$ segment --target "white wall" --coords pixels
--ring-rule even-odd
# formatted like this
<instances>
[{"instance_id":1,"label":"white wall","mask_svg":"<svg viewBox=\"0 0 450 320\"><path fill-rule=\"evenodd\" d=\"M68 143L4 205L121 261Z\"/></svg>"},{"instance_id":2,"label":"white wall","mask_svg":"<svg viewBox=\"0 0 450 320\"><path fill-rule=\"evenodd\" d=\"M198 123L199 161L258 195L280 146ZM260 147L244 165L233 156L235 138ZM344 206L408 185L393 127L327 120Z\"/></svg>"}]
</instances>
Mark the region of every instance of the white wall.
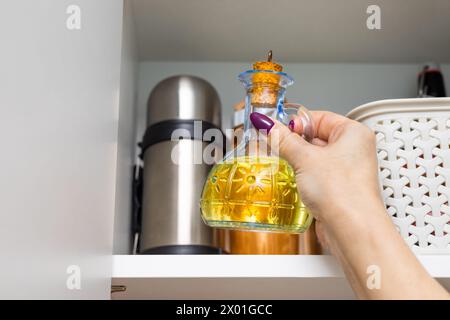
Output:
<instances>
[{"instance_id":1,"label":"white wall","mask_svg":"<svg viewBox=\"0 0 450 320\"><path fill-rule=\"evenodd\" d=\"M290 102L299 102L311 109L325 109L344 114L359 105L372 101L389 98L399 98L414 97L416 93L416 78L421 65L407 64L311 64L289 63L284 65L284 70L296 79L294 85L287 90L287 97ZM244 91L236 76L241 72L251 68L251 63L192 62L140 62L139 67L139 74L137 139L141 139L145 129L146 109L146 104L150 91L159 81L169 76L179 74L190 74L200 76L207 80L218 90L222 102L223 114L223 125L228 128L231 124L232 112L232 106L244 97ZM444 76L447 81L447 89L450 89L450 65L442 65Z\"/></svg>"},{"instance_id":2,"label":"white wall","mask_svg":"<svg viewBox=\"0 0 450 320\"><path fill-rule=\"evenodd\" d=\"M117 161L116 195L115 202L114 241L114 254L126 254L130 253L131 247L131 218L130 214L131 210L131 192L132 168L135 161L136 112L137 88L137 52L135 34L135 22L133 16L131 1L127 0L124 3L123 27L122 32L122 45L120 87L118 140Z\"/></svg>"},{"instance_id":3,"label":"white wall","mask_svg":"<svg viewBox=\"0 0 450 320\"><path fill-rule=\"evenodd\" d=\"M116 176L118 99L120 80L120 60L122 20L122 0L76 0L81 10L81 30L71 30L66 27L67 9L75 1L67 0L43 0L37 1L11 0L1 2L0 19L1 58L0 65L0 143L1 147L0 166L0 281L1 285L0 298L21 299L109 298L112 266L114 196ZM80 290L66 285L78 275L80 280Z\"/></svg>"}]
</instances>

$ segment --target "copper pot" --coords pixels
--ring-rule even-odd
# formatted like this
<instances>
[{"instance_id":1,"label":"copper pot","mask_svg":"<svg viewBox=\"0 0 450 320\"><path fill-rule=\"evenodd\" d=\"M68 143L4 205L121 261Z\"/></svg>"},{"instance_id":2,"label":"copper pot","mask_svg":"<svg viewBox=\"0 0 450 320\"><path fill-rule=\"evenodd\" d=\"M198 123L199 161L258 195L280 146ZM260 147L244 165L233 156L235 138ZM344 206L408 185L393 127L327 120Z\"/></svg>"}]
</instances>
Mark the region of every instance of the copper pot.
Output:
<instances>
[{"instance_id":1,"label":"copper pot","mask_svg":"<svg viewBox=\"0 0 450 320\"><path fill-rule=\"evenodd\" d=\"M309 229L302 234L288 234L280 233L260 232L244 231L216 229L216 238L217 244L225 253L234 254L309 254L313 255L322 253L321 248L316 236L314 221Z\"/></svg>"}]
</instances>

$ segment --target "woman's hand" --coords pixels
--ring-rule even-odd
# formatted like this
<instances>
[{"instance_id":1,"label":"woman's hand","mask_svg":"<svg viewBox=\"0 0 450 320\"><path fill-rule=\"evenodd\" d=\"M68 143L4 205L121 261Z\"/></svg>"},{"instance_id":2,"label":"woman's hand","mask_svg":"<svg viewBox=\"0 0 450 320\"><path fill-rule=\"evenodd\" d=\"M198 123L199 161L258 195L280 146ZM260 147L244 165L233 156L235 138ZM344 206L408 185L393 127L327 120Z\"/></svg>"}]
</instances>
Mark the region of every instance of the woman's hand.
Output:
<instances>
[{"instance_id":1,"label":"woman's hand","mask_svg":"<svg viewBox=\"0 0 450 320\"><path fill-rule=\"evenodd\" d=\"M253 113L249 116L256 129L266 131L268 141L272 150L288 161L295 170L299 191L303 201L317 219L316 228L319 239L338 259L352 287L359 298L396 299L450 299L449 295L435 280L430 277L412 253L396 230L384 207L379 188L375 136L369 128L357 122L331 112L318 111L311 112L315 127L313 143L306 142L300 135L302 131L301 121L294 119L288 127L262 114ZM377 271L379 286L369 284L372 269Z\"/></svg>"},{"instance_id":2,"label":"woman's hand","mask_svg":"<svg viewBox=\"0 0 450 320\"><path fill-rule=\"evenodd\" d=\"M369 128L360 123L334 113L323 111L311 111L315 129L314 138L311 145L300 136L302 132L302 122L297 118L289 123L290 129L278 122L274 121L262 114L252 113L251 119L256 129L264 129L270 132L268 141L272 149L291 164L295 171L300 193L303 201L317 219L332 224L339 224L341 220L351 219L350 215L354 210L344 210L348 208L366 208L368 200L380 207L383 206L378 183L375 135ZM340 208L339 213L341 217L336 217L336 208ZM370 214L363 210L358 215L365 215Z\"/></svg>"}]
</instances>

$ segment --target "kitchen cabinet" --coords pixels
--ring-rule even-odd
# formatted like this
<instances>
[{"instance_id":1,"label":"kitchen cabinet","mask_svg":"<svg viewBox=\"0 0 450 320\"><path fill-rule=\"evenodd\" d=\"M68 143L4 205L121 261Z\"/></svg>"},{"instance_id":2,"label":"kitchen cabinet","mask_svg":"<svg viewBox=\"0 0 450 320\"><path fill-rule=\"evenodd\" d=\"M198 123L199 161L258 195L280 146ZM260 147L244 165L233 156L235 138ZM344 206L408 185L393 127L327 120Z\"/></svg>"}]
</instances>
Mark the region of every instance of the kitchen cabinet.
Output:
<instances>
[{"instance_id":1,"label":"kitchen cabinet","mask_svg":"<svg viewBox=\"0 0 450 320\"><path fill-rule=\"evenodd\" d=\"M280 59L290 63L313 62L340 75L340 67L325 64L335 53L336 62L358 62L359 78L369 69L377 80L385 76L380 70L396 68L406 76L414 75L423 56L449 63L450 43L426 38L426 44L409 42L401 50L384 50L379 46L403 39L407 29L396 23L389 12L403 12L401 6L381 1L388 8L381 35L351 25L365 19L365 1L349 1L342 7L323 9L324 1L316 1L312 4L295 4L299 10L286 10L293 3L285 0L277 2L250 0L231 6L224 1L194 0L190 1L52 0L8 0L0 5L0 32L2 43L0 58L0 123L2 152L0 170L1 212L0 237L2 298L114 299L147 298L353 298L352 294L336 261L330 256L138 256L130 255L133 236L130 229L132 168L138 153L136 146L143 130L143 105L156 78L188 70L201 75L210 73L226 104L241 97L240 84L214 70L226 71L228 63L239 62L235 70L245 68L244 60L249 62L264 56L267 45L280 49ZM272 28L256 23L249 17L230 20L233 15L246 13L251 7L254 15L269 10L289 15L305 12L312 17L322 13L330 24L310 29L311 19L279 18ZM431 274L450 290L450 256L421 256L420 260ZM438 9L435 19L444 28L448 23L445 14L449 9L448 2L435 0L432 5L416 1L409 6L411 15L426 16ZM346 43L338 43L331 30L347 34ZM345 10L353 18L344 20L331 13ZM420 24L420 32L431 31L437 26ZM111 284L127 290L110 294ZM329 92L339 94L340 89L327 84ZM307 68L314 79L315 64ZM450 67L445 63L443 73L450 74ZM388 65L407 61L410 65ZM287 32L286 41L277 35ZM316 52L323 44L329 49ZM316 93L324 89L315 84ZM391 26L396 32L388 33Z\"/></svg>"}]
</instances>

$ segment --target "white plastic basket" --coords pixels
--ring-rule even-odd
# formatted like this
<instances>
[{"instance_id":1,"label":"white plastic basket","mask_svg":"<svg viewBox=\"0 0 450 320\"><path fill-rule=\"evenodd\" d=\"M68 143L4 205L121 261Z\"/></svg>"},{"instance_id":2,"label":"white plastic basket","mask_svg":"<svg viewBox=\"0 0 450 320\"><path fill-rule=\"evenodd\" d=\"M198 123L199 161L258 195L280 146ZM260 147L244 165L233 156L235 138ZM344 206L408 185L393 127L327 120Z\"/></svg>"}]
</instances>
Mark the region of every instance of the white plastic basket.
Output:
<instances>
[{"instance_id":1,"label":"white plastic basket","mask_svg":"<svg viewBox=\"0 0 450 320\"><path fill-rule=\"evenodd\" d=\"M450 254L450 102L450 98L427 98L418 99L382 100L363 105L351 111L347 116L367 125L375 131L377 140L377 149L379 165L379 175L383 198L388 212L400 233L407 243L417 254Z\"/></svg>"}]
</instances>

